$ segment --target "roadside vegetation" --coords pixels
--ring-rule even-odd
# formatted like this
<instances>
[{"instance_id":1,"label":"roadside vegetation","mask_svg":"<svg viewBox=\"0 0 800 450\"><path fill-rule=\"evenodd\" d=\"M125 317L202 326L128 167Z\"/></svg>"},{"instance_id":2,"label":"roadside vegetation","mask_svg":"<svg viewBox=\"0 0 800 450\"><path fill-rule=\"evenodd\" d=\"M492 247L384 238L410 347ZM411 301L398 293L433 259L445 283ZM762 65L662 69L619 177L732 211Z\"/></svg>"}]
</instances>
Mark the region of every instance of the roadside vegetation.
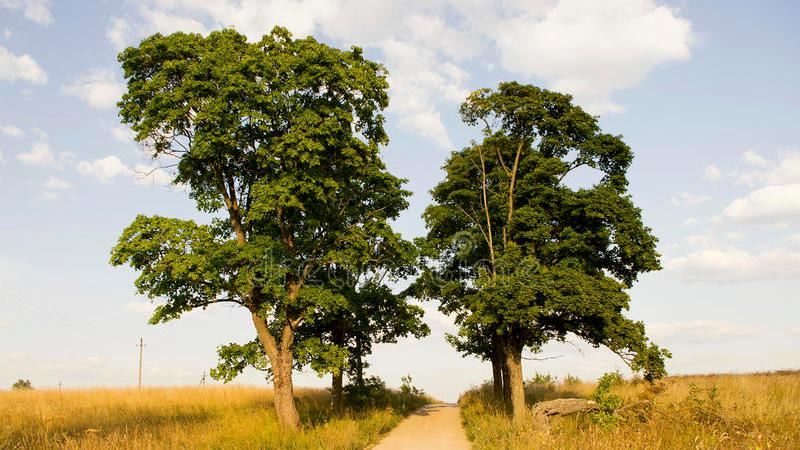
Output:
<instances>
[{"instance_id":1,"label":"roadside vegetation","mask_svg":"<svg viewBox=\"0 0 800 450\"><path fill-rule=\"evenodd\" d=\"M725 449L739 448L758 449L776 448L780 449L797 448L800 438L800 371L784 371L775 373L678 376L668 377L654 384L635 380L623 380L607 383L609 390L598 389L598 384L581 382L572 377L565 378L564 382L526 383L526 400L529 405L558 398L575 397L597 400L600 407L599 412L561 417L544 418L535 415L529 407L524 421L511 421L501 406L494 403L491 382L462 394L460 402L468 436L476 449L519 449L542 448L575 449L675 449L680 448ZM615 377L606 375L606 382Z\"/></svg>"},{"instance_id":2,"label":"roadside vegetation","mask_svg":"<svg viewBox=\"0 0 800 450\"><path fill-rule=\"evenodd\" d=\"M330 392L320 389L295 389L296 399L303 427L300 432L281 428L274 409L272 389L230 386L218 387L131 389L51 390L0 391L0 449L168 449L172 448L261 449L361 449L375 443L411 411L430 402L429 398L408 383L398 390L388 389L378 380L369 385L374 401L362 402L339 415L332 413Z\"/></svg>"}]
</instances>

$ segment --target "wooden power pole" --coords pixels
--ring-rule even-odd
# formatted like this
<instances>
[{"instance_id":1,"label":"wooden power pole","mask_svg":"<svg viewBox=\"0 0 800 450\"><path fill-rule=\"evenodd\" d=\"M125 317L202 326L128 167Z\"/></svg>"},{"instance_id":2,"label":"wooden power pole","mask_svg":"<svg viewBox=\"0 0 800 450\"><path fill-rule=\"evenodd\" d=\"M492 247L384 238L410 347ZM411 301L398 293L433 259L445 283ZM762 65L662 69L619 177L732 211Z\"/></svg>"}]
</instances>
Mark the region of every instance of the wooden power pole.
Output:
<instances>
[{"instance_id":1,"label":"wooden power pole","mask_svg":"<svg viewBox=\"0 0 800 450\"><path fill-rule=\"evenodd\" d=\"M143 343L143 338L140 337L140 341L138 345L140 351L139 352L139 356L138 379L138 388L141 389L142 385L142 373L143 351L143 347L145 346Z\"/></svg>"}]
</instances>

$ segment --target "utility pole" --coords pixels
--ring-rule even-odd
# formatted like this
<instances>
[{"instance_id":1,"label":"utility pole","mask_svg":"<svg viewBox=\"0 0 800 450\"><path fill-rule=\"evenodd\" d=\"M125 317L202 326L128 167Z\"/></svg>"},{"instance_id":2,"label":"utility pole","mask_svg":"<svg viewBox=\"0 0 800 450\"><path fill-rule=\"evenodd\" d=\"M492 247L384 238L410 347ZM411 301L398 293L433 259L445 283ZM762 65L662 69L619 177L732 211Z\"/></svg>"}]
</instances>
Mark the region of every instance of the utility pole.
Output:
<instances>
[{"instance_id":1,"label":"utility pole","mask_svg":"<svg viewBox=\"0 0 800 450\"><path fill-rule=\"evenodd\" d=\"M200 386L204 386L206 383L206 372L203 372L201 380L199 384Z\"/></svg>"},{"instance_id":2,"label":"utility pole","mask_svg":"<svg viewBox=\"0 0 800 450\"><path fill-rule=\"evenodd\" d=\"M142 369L143 353L143 349L145 345L143 343L143 338L140 337L140 341L138 345L140 351L139 352L139 359L138 380L138 387L141 391L142 383Z\"/></svg>"}]
</instances>

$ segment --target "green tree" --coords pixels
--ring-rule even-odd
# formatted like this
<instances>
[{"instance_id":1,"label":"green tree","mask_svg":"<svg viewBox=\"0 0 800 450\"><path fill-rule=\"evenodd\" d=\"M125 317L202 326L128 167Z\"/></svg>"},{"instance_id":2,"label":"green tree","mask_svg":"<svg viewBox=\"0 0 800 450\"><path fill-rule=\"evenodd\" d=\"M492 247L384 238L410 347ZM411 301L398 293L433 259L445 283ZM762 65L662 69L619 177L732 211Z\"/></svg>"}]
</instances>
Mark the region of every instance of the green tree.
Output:
<instances>
[{"instance_id":1,"label":"green tree","mask_svg":"<svg viewBox=\"0 0 800 450\"><path fill-rule=\"evenodd\" d=\"M655 239L627 191L626 172L632 161L632 152L620 137L602 133L594 117L571 103L571 96L512 82L500 84L497 90L482 89L471 94L460 109L463 121L484 131L483 140L451 155L444 167L447 177L432 190L433 203L423 214L430 232L420 243L428 268L411 292L440 300L442 312L453 313L461 327L459 335L450 337L459 350L493 361L496 393L501 385L517 419L525 408L521 361L524 348L537 352L549 340L564 340L570 332L596 346L603 345L620 355L635 370L643 369L647 379L663 376L665 351L647 341L643 324L624 317L630 299L626 291L642 272L660 269ZM571 187L568 177L580 168L598 179L588 187Z\"/></svg>"},{"instance_id":2,"label":"green tree","mask_svg":"<svg viewBox=\"0 0 800 450\"><path fill-rule=\"evenodd\" d=\"M312 38L296 39L279 26L256 43L248 43L244 36L231 29L211 33L206 37L196 34L154 35L119 54L128 89L119 105L123 123L129 124L155 159L173 161L176 184L184 185L200 211L210 214L210 223L155 216L139 216L124 231L112 252L111 264L131 266L140 273L135 283L139 293L163 300L151 319L152 324L171 320L190 310L224 302L240 305L249 311L258 340L272 371L276 411L281 424L296 429L301 425L293 397L292 375L296 331L305 320L324 310L334 310L346 303L343 296L320 285L307 283L318 268L353 263L344 259L362 257L364 241L394 235L388 222L406 208L408 192L402 189L403 181L387 172L379 156L380 146L388 141L381 112L388 104L386 73L383 66L365 59L357 46L346 52L326 46Z\"/></svg>"},{"instance_id":3,"label":"green tree","mask_svg":"<svg viewBox=\"0 0 800 450\"><path fill-rule=\"evenodd\" d=\"M12 386L12 390L29 390L33 389L31 381L26 379L18 379Z\"/></svg>"}]
</instances>

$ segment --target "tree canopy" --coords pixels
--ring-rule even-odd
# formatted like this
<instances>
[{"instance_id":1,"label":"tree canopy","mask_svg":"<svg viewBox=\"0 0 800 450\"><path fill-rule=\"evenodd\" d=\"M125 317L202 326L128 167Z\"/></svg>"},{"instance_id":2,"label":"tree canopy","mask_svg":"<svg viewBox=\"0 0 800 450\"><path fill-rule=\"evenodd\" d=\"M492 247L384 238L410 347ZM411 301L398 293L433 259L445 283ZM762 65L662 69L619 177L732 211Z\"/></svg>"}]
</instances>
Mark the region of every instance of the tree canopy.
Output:
<instances>
[{"instance_id":1,"label":"tree canopy","mask_svg":"<svg viewBox=\"0 0 800 450\"><path fill-rule=\"evenodd\" d=\"M471 94L459 110L465 123L482 128L484 139L452 154L445 164L446 178L431 191L434 202L423 214L430 232L421 242L427 270L410 292L440 300L442 311L455 314L462 331L451 339L459 350L492 360L503 376L512 384L505 387L516 414L523 405L520 357L524 347L537 351L549 340L564 340L570 332L594 345L604 345L621 356L634 370L643 369L648 380L663 375L665 351L647 341L643 324L623 317L630 300L627 290L641 273L660 269L655 238L642 222L641 213L628 194L626 174L634 155L620 137L601 132L596 119L571 103L571 96L513 82L500 84L496 90L482 89ZM569 176L586 168L600 179L588 187L571 186Z\"/></svg>"},{"instance_id":2,"label":"tree canopy","mask_svg":"<svg viewBox=\"0 0 800 450\"><path fill-rule=\"evenodd\" d=\"M119 105L121 120L135 131L137 139L154 157L175 169L174 183L186 186L198 209L211 215L209 223L155 216L139 216L124 231L110 257L113 265L127 264L140 272L135 284L140 293L163 300L151 320L155 323L174 319L189 310L225 301L249 309L258 339L272 368L278 417L287 427L300 427L292 393L292 373L296 329L326 311L346 307L346 297L324 284L309 283L320 269L364 266L371 256L370 244L397 239L389 223L408 205L402 179L389 174L379 156L380 147L388 142L381 111L388 105L386 69L364 58L361 49L338 50L310 38L294 39L288 31L279 27L253 44L230 28L204 36L193 34L154 35L119 54L128 89Z\"/></svg>"}]
</instances>

